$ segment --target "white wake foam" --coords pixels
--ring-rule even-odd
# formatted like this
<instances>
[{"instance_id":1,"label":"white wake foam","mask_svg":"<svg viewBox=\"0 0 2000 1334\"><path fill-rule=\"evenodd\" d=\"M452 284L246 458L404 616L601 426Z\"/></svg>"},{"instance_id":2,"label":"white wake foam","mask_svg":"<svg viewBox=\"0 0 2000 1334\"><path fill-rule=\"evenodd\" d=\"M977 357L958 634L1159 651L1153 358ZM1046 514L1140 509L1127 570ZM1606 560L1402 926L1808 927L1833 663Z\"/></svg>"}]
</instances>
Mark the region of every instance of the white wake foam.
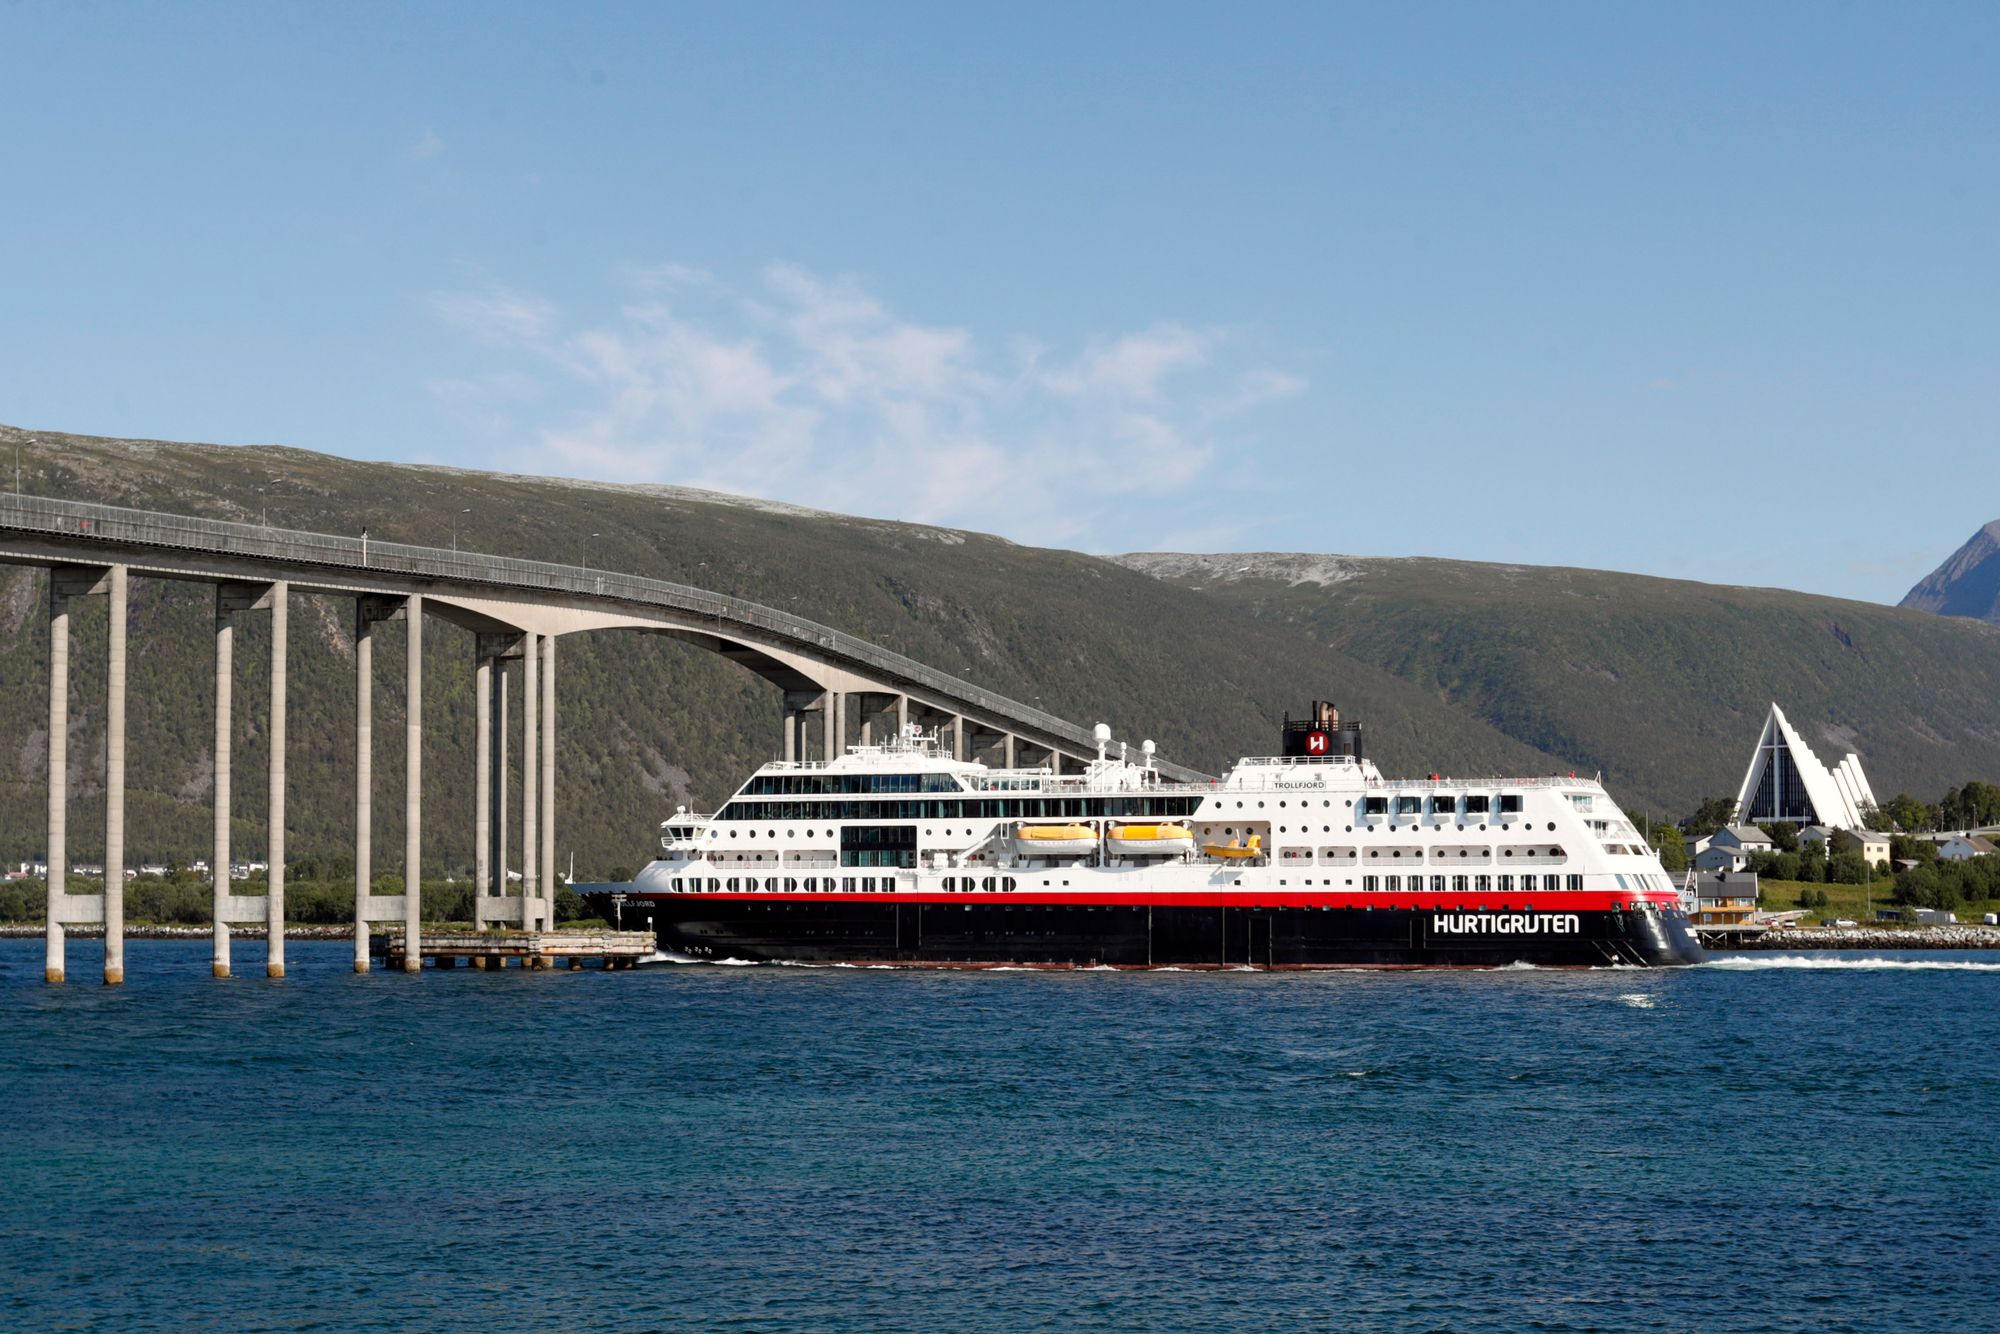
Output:
<instances>
[{"instance_id":1,"label":"white wake foam","mask_svg":"<svg viewBox=\"0 0 2000 1334\"><path fill-rule=\"evenodd\" d=\"M2000 972L2000 963L1942 959L1835 958L1778 955L1770 957L1711 959L1698 966L1714 970L1746 971L1792 969L1857 971L1885 971L1890 970Z\"/></svg>"}]
</instances>

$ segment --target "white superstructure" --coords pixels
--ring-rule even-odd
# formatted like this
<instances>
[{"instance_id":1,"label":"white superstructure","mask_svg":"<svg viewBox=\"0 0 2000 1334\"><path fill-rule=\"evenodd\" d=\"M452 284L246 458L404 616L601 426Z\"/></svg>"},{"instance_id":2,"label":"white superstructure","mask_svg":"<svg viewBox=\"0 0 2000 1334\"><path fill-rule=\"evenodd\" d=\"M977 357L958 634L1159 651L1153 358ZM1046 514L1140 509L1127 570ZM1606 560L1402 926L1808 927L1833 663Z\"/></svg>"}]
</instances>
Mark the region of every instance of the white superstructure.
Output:
<instances>
[{"instance_id":1,"label":"white superstructure","mask_svg":"<svg viewBox=\"0 0 2000 1334\"><path fill-rule=\"evenodd\" d=\"M1181 894L1289 902L1388 894L1509 895L1526 904L1550 895L1672 895L1675 888L1646 841L1594 780L1562 775L1388 780L1367 760L1340 755L1246 758L1212 784L1162 782L1148 751L1136 761L1104 753L1077 775L1041 769L994 769L944 754L936 736L911 728L888 744L852 747L831 762L767 762L712 816L680 812L662 825L661 854L634 882L635 891L684 894L1034 894L1052 899L1114 902Z\"/></svg>"}]
</instances>

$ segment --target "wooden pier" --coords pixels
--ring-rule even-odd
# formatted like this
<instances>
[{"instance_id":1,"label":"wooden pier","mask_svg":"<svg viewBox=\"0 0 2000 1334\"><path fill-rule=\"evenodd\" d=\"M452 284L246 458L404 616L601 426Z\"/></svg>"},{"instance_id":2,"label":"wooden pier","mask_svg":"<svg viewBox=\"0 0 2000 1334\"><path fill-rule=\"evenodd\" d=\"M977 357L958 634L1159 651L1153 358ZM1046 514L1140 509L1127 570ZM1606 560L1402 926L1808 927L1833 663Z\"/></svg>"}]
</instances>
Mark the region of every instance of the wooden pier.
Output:
<instances>
[{"instance_id":1,"label":"wooden pier","mask_svg":"<svg viewBox=\"0 0 2000 1334\"><path fill-rule=\"evenodd\" d=\"M552 969L562 960L569 969L581 969L585 959L599 959L603 969L628 970L657 949L654 933L648 931L552 930L545 931L421 932L419 960L431 960L435 968L453 968L463 959L476 969L499 969L516 960L521 968ZM374 950L392 970L404 968L407 955L404 937L399 933L383 933L373 937Z\"/></svg>"}]
</instances>

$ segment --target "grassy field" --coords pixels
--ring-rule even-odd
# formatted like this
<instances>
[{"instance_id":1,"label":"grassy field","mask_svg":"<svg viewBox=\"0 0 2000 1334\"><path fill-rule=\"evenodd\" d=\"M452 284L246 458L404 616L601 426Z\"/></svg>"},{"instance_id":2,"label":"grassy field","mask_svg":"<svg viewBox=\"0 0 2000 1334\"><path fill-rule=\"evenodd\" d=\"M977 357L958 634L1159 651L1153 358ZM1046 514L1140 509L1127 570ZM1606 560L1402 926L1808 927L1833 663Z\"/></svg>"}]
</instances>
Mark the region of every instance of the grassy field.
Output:
<instances>
[{"instance_id":1,"label":"grassy field","mask_svg":"<svg viewBox=\"0 0 2000 1334\"><path fill-rule=\"evenodd\" d=\"M1864 924L1871 921L1874 911L1894 907L1892 883L1885 879L1875 881L1871 886L1798 882L1764 879L1760 888L1760 907L1773 911L1798 909L1800 894L1807 891L1825 891L1829 901L1826 907L1812 909L1808 920L1817 923L1846 918ZM2000 912L2000 899L1963 904L1954 910L1961 922L1978 922L1985 912Z\"/></svg>"}]
</instances>

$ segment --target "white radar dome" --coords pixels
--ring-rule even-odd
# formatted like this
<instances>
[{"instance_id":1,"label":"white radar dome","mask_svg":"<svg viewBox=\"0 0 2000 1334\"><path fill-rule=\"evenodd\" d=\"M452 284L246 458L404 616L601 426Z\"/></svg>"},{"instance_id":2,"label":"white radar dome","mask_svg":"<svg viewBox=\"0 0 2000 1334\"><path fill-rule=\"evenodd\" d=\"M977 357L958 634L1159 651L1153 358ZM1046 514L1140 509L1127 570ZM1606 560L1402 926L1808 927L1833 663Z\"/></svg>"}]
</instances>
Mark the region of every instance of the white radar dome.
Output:
<instances>
[{"instance_id":1,"label":"white radar dome","mask_svg":"<svg viewBox=\"0 0 2000 1334\"><path fill-rule=\"evenodd\" d=\"M1097 723L1094 729L1094 739L1101 743L1108 743L1112 736L1112 730L1107 724Z\"/></svg>"}]
</instances>

